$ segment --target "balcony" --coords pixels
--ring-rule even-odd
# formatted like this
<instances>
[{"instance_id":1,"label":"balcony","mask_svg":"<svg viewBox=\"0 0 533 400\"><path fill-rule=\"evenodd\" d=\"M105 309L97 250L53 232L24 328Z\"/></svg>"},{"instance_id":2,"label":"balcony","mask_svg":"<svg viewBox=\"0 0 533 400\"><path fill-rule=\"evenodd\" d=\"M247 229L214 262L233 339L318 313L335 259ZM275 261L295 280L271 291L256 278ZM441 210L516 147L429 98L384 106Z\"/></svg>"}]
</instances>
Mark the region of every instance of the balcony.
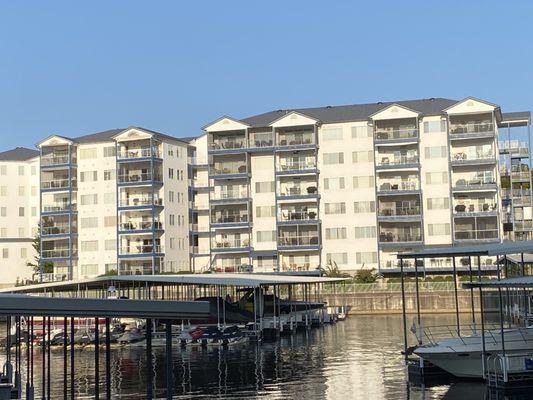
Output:
<instances>
[{"instance_id":1,"label":"balcony","mask_svg":"<svg viewBox=\"0 0 533 400\"><path fill-rule=\"evenodd\" d=\"M68 247L64 247L66 248L47 249L43 249L41 252L41 258L44 259L53 259L70 258L70 251ZM74 256L74 251L73 254Z\"/></svg>"},{"instance_id":2,"label":"balcony","mask_svg":"<svg viewBox=\"0 0 533 400\"><path fill-rule=\"evenodd\" d=\"M239 252L245 252L250 250L250 242L248 238L216 238L212 240L211 249L212 252L222 253Z\"/></svg>"},{"instance_id":3,"label":"balcony","mask_svg":"<svg viewBox=\"0 0 533 400\"><path fill-rule=\"evenodd\" d=\"M497 215L498 211L498 207L497 203L493 202L470 201L468 200L457 200L454 205L454 215L460 216L489 215Z\"/></svg>"},{"instance_id":4,"label":"balcony","mask_svg":"<svg viewBox=\"0 0 533 400\"><path fill-rule=\"evenodd\" d=\"M209 231L209 224L205 224L192 223L191 225L190 223L190 228L191 232L198 233L208 233Z\"/></svg>"},{"instance_id":5,"label":"balcony","mask_svg":"<svg viewBox=\"0 0 533 400\"><path fill-rule=\"evenodd\" d=\"M160 174L156 174L139 172L130 172L132 173L120 174L117 177L117 182L122 185L139 185L157 183L162 183L162 177Z\"/></svg>"},{"instance_id":6,"label":"balcony","mask_svg":"<svg viewBox=\"0 0 533 400\"><path fill-rule=\"evenodd\" d=\"M318 172L317 169L316 159L313 155L308 157L300 157L280 158L276 166L276 171L278 175L282 175L315 174Z\"/></svg>"},{"instance_id":7,"label":"balcony","mask_svg":"<svg viewBox=\"0 0 533 400\"><path fill-rule=\"evenodd\" d=\"M511 158L515 158L519 159L522 158L529 158L529 146L527 142L523 142L515 140L509 141L505 140L499 142L499 149L501 154L510 154Z\"/></svg>"},{"instance_id":8,"label":"balcony","mask_svg":"<svg viewBox=\"0 0 533 400\"><path fill-rule=\"evenodd\" d=\"M515 182L529 182L531 177L529 171L512 171L511 174L511 180Z\"/></svg>"},{"instance_id":9,"label":"balcony","mask_svg":"<svg viewBox=\"0 0 533 400\"><path fill-rule=\"evenodd\" d=\"M139 195L137 196L132 196L124 198L119 199L118 207L123 208L129 208L133 209L138 208L148 208L154 206L163 206L163 200L157 196L153 197L149 195Z\"/></svg>"},{"instance_id":10,"label":"balcony","mask_svg":"<svg viewBox=\"0 0 533 400\"><path fill-rule=\"evenodd\" d=\"M238 161L233 162L218 162L214 164L210 171L211 178L216 179L244 178L248 177L247 166L245 161Z\"/></svg>"},{"instance_id":11,"label":"balcony","mask_svg":"<svg viewBox=\"0 0 533 400\"><path fill-rule=\"evenodd\" d=\"M495 129L494 124L490 121L482 121L480 122L460 122L456 123L450 122L449 128L451 140L469 139L478 138L493 137L495 134Z\"/></svg>"},{"instance_id":12,"label":"balcony","mask_svg":"<svg viewBox=\"0 0 533 400\"><path fill-rule=\"evenodd\" d=\"M271 131L264 132L250 132L249 146L251 151L261 151L261 149L267 149L274 146L274 133Z\"/></svg>"},{"instance_id":13,"label":"balcony","mask_svg":"<svg viewBox=\"0 0 533 400\"><path fill-rule=\"evenodd\" d=\"M400 244L422 244L422 235L420 229L412 229L411 231L407 231L403 229L393 230L395 229L381 229L379 235L379 243L382 245L391 245L396 246Z\"/></svg>"},{"instance_id":14,"label":"balcony","mask_svg":"<svg viewBox=\"0 0 533 400\"><path fill-rule=\"evenodd\" d=\"M470 165L489 164L493 164L496 162L495 153L491 150L487 151L460 151L453 154L451 162L453 166L458 165Z\"/></svg>"},{"instance_id":15,"label":"balcony","mask_svg":"<svg viewBox=\"0 0 533 400\"><path fill-rule=\"evenodd\" d=\"M302 185L296 186L280 185L279 190L277 196L279 200L290 200L303 199L301 200L310 199L314 200L319 197L317 188L316 183L312 183L308 186Z\"/></svg>"},{"instance_id":16,"label":"balcony","mask_svg":"<svg viewBox=\"0 0 533 400\"><path fill-rule=\"evenodd\" d=\"M378 195L388 195L407 194L411 192L418 192L420 187L419 180L391 180L387 181L379 181L378 186Z\"/></svg>"},{"instance_id":17,"label":"balcony","mask_svg":"<svg viewBox=\"0 0 533 400\"><path fill-rule=\"evenodd\" d=\"M51 168L61 166L67 166L70 164L76 164L76 159L77 158L73 157L72 162L69 162L69 158L68 154L50 154L41 156L40 161L41 168Z\"/></svg>"},{"instance_id":18,"label":"balcony","mask_svg":"<svg viewBox=\"0 0 533 400\"><path fill-rule=\"evenodd\" d=\"M453 186L453 190L457 192L462 191L479 190L477 191L488 190L496 190L496 182L492 175L476 175L469 178L468 177L456 179Z\"/></svg>"},{"instance_id":19,"label":"balcony","mask_svg":"<svg viewBox=\"0 0 533 400\"><path fill-rule=\"evenodd\" d=\"M216 186L213 194L210 200L213 203L228 203L245 202L249 201L249 193L247 185L237 185L233 186Z\"/></svg>"},{"instance_id":20,"label":"balcony","mask_svg":"<svg viewBox=\"0 0 533 400\"><path fill-rule=\"evenodd\" d=\"M209 152L216 153L231 153L248 148L246 139L244 135L234 136L221 136L219 137L214 137L212 141L209 146Z\"/></svg>"},{"instance_id":21,"label":"balcony","mask_svg":"<svg viewBox=\"0 0 533 400\"><path fill-rule=\"evenodd\" d=\"M237 261L230 263L217 263L213 268L212 272L219 273L249 273L253 272L253 266L248 264Z\"/></svg>"},{"instance_id":22,"label":"balcony","mask_svg":"<svg viewBox=\"0 0 533 400\"><path fill-rule=\"evenodd\" d=\"M298 130L300 131L277 131L277 144L278 150L291 150L304 148L308 148L312 149L316 147L315 133L312 131Z\"/></svg>"},{"instance_id":23,"label":"balcony","mask_svg":"<svg viewBox=\"0 0 533 400\"><path fill-rule=\"evenodd\" d=\"M419 220L421 217L421 209L419 204L414 204L402 206L403 205L390 205L380 204L380 207L378 211L378 219L385 221L392 221L399 220L397 221L412 220Z\"/></svg>"},{"instance_id":24,"label":"balcony","mask_svg":"<svg viewBox=\"0 0 533 400\"><path fill-rule=\"evenodd\" d=\"M498 229L487 229L469 230L457 229L456 227L454 240L459 241L498 241L499 233Z\"/></svg>"},{"instance_id":25,"label":"balcony","mask_svg":"<svg viewBox=\"0 0 533 400\"><path fill-rule=\"evenodd\" d=\"M41 236L67 236L73 233L78 233L75 225L72 226L72 231L69 223L57 223L52 225L42 226L41 231Z\"/></svg>"},{"instance_id":26,"label":"balcony","mask_svg":"<svg viewBox=\"0 0 533 400\"><path fill-rule=\"evenodd\" d=\"M415 126L409 127L380 127L376 126L374 131L375 143L381 143L404 142L410 143L418 140L418 130Z\"/></svg>"},{"instance_id":27,"label":"balcony","mask_svg":"<svg viewBox=\"0 0 533 400\"><path fill-rule=\"evenodd\" d=\"M159 149L156 147L141 147L137 148L124 148L120 149L117 153L117 161L129 161L140 160L145 161L146 159L155 158L160 159L161 155Z\"/></svg>"},{"instance_id":28,"label":"balcony","mask_svg":"<svg viewBox=\"0 0 533 400\"><path fill-rule=\"evenodd\" d=\"M51 202L43 204L42 209L42 213L45 214L62 213L66 213L77 210L77 204L75 203L71 204L70 202L66 201L63 201L59 202Z\"/></svg>"},{"instance_id":29,"label":"balcony","mask_svg":"<svg viewBox=\"0 0 533 400\"><path fill-rule=\"evenodd\" d=\"M232 227L247 227L249 224L249 218L247 212L239 212L235 213L229 212L221 213L223 212L219 212L212 215L211 225L215 227L225 227L223 226Z\"/></svg>"},{"instance_id":30,"label":"balcony","mask_svg":"<svg viewBox=\"0 0 533 400\"><path fill-rule=\"evenodd\" d=\"M61 179L41 180L41 189L44 191L63 191L77 188L77 183L76 179L60 178Z\"/></svg>"},{"instance_id":31,"label":"balcony","mask_svg":"<svg viewBox=\"0 0 533 400\"><path fill-rule=\"evenodd\" d=\"M139 221L133 220L119 223L119 227L118 227L120 234L125 232L130 233L145 233L155 231L159 231L163 230L163 223L159 221Z\"/></svg>"},{"instance_id":32,"label":"balcony","mask_svg":"<svg viewBox=\"0 0 533 400\"><path fill-rule=\"evenodd\" d=\"M161 245L157 244L155 246L151 244L141 245L135 245L123 246L119 247L119 256L151 256L155 254L161 254L165 251Z\"/></svg>"},{"instance_id":33,"label":"balcony","mask_svg":"<svg viewBox=\"0 0 533 400\"><path fill-rule=\"evenodd\" d=\"M408 155L383 155L378 153L376 160L376 169L387 170L401 169L412 168L418 168L419 164L419 159L418 155L406 156Z\"/></svg>"},{"instance_id":34,"label":"balcony","mask_svg":"<svg viewBox=\"0 0 533 400\"><path fill-rule=\"evenodd\" d=\"M285 250L302 248L300 249L314 249L318 250L320 247L319 242L319 238L318 234L296 235L285 234L281 233L278 239L278 246L280 250L285 249Z\"/></svg>"},{"instance_id":35,"label":"balcony","mask_svg":"<svg viewBox=\"0 0 533 400\"><path fill-rule=\"evenodd\" d=\"M286 225L295 224L303 224L308 223L315 224L319 222L318 217L318 209L311 209L309 210L304 208L300 209L294 208L296 209L282 209L278 214L278 224L288 224Z\"/></svg>"}]
</instances>

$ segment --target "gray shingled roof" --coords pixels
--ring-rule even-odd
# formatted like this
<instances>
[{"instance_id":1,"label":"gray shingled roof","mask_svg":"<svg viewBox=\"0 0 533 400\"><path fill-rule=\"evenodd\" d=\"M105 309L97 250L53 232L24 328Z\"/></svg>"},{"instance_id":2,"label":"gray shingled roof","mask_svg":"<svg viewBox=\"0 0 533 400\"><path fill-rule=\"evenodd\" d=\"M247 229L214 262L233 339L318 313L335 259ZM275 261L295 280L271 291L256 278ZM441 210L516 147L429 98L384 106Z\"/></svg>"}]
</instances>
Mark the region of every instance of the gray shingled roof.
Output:
<instances>
[{"instance_id":1,"label":"gray shingled roof","mask_svg":"<svg viewBox=\"0 0 533 400\"><path fill-rule=\"evenodd\" d=\"M162 139L166 139L188 143L187 138L179 138L175 137L165 134L141 127L133 126L128 128L121 128L108 130L91 134L81 136L73 138L67 137L64 138L74 141L73 142L81 144L94 143L113 141L113 137L127 129L134 128L142 130L153 134L157 137Z\"/></svg>"},{"instance_id":2,"label":"gray shingled roof","mask_svg":"<svg viewBox=\"0 0 533 400\"><path fill-rule=\"evenodd\" d=\"M22 147L15 147L17 148L8 151L0 152L0 161L26 161L38 156L40 155L39 151Z\"/></svg>"},{"instance_id":3,"label":"gray shingled roof","mask_svg":"<svg viewBox=\"0 0 533 400\"><path fill-rule=\"evenodd\" d=\"M339 106L331 106L312 108L306 108L282 110L273 111L240 120L252 126L267 126L284 115L293 111L295 111L325 123L332 123L367 120L369 116L393 104L397 104L419 112L425 115L439 115L443 113L443 110L457 103L457 100L441 98L433 98L429 99L409 100L402 101L349 105Z\"/></svg>"},{"instance_id":4,"label":"gray shingled roof","mask_svg":"<svg viewBox=\"0 0 533 400\"><path fill-rule=\"evenodd\" d=\"M528 111L519 111L517 112L512 112L502 113L502 122L516 120L530 120L531 118L531 113Z\"/></svg>"}]
</instances>

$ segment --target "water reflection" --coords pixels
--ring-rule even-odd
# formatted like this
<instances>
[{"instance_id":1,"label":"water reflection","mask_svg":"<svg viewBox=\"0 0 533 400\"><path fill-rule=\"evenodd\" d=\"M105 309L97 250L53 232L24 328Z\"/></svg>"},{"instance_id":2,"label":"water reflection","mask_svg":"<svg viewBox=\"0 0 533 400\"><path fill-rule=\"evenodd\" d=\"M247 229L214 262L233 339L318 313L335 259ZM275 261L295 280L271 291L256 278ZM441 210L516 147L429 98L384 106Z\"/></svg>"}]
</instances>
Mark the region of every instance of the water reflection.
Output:
<instances>
[{"instance_id":1,"label":"water reflection","mask_svg":"<svg viewBox=\"0 0 533 400\"><path fill-rule=\"evenodd\" d=\"M425 389L411 387L406 383L405 370L400 352L403 347L401 315L388 316L365 316L353 317L344 322L287 337L276 343L255 344L251 343L228 349L209 348L175 349L173 355L173 367L174 395L176 399L195 398L245 399L257 398L280 399L383 399L387 400L408 399L484 400L490 398L483 383L462 383ZM145 372L146 361L144 348L124 348L112 350L112 390L115 396L126 399L145 398L146 386ZM94 389L94 352L90 350L76 351L76 398L90 397ZM153 355L155 394L159 397L166 396L166 373L164 349L156 348ZM52 352L52 388L53 398L62 398L62 353L59 349ZM453 315L424 316L426 324L436 323L443 324L453 323ZM40 397L40 386L41 357L35 356L36 399ZM105 393L104 380L105 356L101 353L101 393Z\"/></svg>"}]
</instances>

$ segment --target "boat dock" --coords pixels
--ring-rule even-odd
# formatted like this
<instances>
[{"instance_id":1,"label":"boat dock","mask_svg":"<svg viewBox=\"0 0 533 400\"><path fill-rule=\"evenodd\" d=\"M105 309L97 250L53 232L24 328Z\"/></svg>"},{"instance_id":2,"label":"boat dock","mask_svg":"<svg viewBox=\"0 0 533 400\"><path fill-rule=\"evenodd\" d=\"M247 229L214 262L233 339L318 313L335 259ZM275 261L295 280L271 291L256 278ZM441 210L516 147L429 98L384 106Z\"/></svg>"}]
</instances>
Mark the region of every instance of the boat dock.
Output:
<instances>
[{"instance_id":1,"label":"boat dock","mask_svg":"<svg viewBox=\"0 0 533 400\"><path fill-rule=\"evenodd\" d=\"M430 247L417 251L399 254L402 287L405 279L404 260L413 260L416 289L416 315L409 329L405 309L405 294L402 288L403 307L404 358L408 371L408 380L412 385L430 386L468 379L484 379L490 390L503 391L533 389L533 328L529 328L531 292L533 288L533 276L525 276L530 269L527 265L533 251L533 241L523 241L459 247ZM452 259L455 297L455 324L451 326L424 327L420 311L420 293L417 280L425 273L418 260L447 258ZM458 281L456 258L466 260L469 268L467 281L461 285L470 291L471 304L468 310L460 310L457 299ZM497 271L492 279L483 278L480 259L484 256L495 256L497 260ZM466 323L459 317L466 312L470 315L470 322ZM495 311L490 312L486 310L489 300Z\"/></svg>"}]
</instances>

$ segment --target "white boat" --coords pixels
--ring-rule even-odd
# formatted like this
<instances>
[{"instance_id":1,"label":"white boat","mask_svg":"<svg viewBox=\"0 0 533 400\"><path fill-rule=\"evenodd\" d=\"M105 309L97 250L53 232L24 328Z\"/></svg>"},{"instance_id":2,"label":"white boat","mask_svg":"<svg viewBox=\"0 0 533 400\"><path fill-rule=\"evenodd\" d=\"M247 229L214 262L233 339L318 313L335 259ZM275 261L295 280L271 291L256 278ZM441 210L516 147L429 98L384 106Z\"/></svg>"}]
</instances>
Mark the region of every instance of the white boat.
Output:
<instances>
[{"instance_id":1,"label":"white boat","mask_svg":"<svg viewBox=\"0 0 533 400\"><path fill-rule=\"evenodd\" d=\"M420 346L415 349L414 353L423 359L458 377L465 378L483 378L482 353L482 336L480 331L467 336L460 336L446 339ZM525 328L504 329L504 339L505 353L510 355L533 351L533 326ZM485 330L485 355L487 357L493 354L502 354L502 345L501 330Z\"/></svg>"}]
</instances>

